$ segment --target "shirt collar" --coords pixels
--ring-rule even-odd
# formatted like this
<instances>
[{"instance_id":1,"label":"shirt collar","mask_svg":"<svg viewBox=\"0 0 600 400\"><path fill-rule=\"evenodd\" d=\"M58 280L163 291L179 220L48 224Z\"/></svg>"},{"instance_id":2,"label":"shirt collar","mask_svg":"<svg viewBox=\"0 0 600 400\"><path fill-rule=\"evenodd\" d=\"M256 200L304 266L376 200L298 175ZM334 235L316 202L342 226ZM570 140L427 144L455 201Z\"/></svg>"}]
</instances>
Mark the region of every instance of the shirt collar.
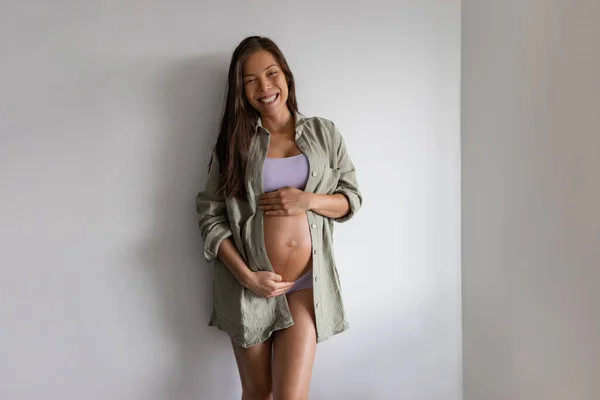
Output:
<instances>
[{"instance_id":1,"label":"shirt collar","mask_svg":"<svg viewBox=\"0 0 600 400\"><path fill-rule=\"evenodd\" d=\"M295 131L296 133L295 138L297 139L301 136L302 130L302 128L306 119L306 117L302 114L296 111L294 111L295 127ZM261 127L262 127L264 132L269 132L265 129L263 128L262 124L262 122L260 116L259 116L256 123L255 128L255 132L258 132Z\"/></svg>"}]
</instances>

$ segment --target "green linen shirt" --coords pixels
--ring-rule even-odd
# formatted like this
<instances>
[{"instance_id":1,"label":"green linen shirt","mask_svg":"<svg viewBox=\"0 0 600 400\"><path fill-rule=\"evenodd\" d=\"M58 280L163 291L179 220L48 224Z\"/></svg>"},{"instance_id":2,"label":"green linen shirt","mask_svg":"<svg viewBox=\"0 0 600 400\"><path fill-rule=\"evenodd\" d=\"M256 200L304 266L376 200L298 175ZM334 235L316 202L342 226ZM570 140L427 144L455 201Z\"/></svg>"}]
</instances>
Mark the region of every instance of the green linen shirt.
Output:
<instances>
[{"instance_id":1,"label":"green linen shirt","mask_svg":"<svg viewBox=\"0 0 600 400\"><path fill-rule=\"evenodd\" d=\"M230 335L233 341L244 348L264 341L270 337L273 331L289 327L295 324L285 295L269 298L259 296L241 284L217 255L219 246L223 239L230 237L251 271L274 271L265 250L264 231L264 212L259 209L259 197L263 192L263 168L272 135L262 125L259 118L251 145L246 175L247 199L225 198L216 194L216 189L219 182L219 165L216 153L213 151L205 188L196 196L196 206L199 217L199 226L204 245L204 257L213 264L213 307L208 326L214 326ZM339 277L335 262L333 246L333 221L344 222L352 218L362 205L362 196L357 181L355 167L349 155L343 138L334 123L324 118L316 117L308 118L295 112L295 141L308 160L310 173L304 191L323 194L341 193L349 199L350 212L341 218L328 218L310 210L306 212L310 230L312 249L313 288L317 338L318 343L346 330L349 326L344 308Z\"/></svg>"}]
</instances>

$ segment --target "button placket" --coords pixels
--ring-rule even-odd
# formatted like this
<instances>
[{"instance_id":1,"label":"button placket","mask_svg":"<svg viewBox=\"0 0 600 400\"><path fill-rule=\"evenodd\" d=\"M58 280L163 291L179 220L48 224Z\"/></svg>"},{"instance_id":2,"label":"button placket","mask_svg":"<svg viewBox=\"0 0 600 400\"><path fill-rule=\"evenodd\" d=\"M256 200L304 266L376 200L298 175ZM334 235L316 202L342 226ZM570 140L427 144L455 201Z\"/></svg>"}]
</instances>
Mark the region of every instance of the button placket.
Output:
<instances>
[{"instance_id":1,"label":"button placket","mask_svg":"<svg viewBox=\"0 0 600 400\"><path fill-rule=\"evenodd\" d=\"M312 155L302 137L300 137L298 146L308 158L309 163L310 173L305 190L312 192L316 186L314 177L317 177L318 173L318 161L313 158ZM322 299L320 285L316 285L313 291L314 299L313 297L316 314L316 321L318 327L322 324L323 316L323 310L321 306ZM316 218L313 213L309 212L308 214L309 224L311 232L311 238L314 246L315 243L320 243L319 239L320 235L317 229ZM318 283L319 279L318 271L319 269L319 257L313 257L313 281ZM313 255L318 255L317 249L313 249ZM317 327L317 336L319 336L319 330Z\"/></svg>"},{"instance_id":2,"label":"button placket","mask_svg":"<svg viewBox=\"0 0 600 400\"><path fill-rule=\"evenodd\" d=\"M313 296L315 310L319 308L319 312L316 315L318 324L322 315L320 286L316 286L313 290ZM313 240L313 247L314 243L318 243L316 230L317 226L314 215L309 215L310 228L314 231L311 233L311 237ZM317 274L318 266L318 258L313 256L313 281L318 283L319 279ZM317 255L317 249L313 248L313 255Z\"/></svg>"}]
</instances>

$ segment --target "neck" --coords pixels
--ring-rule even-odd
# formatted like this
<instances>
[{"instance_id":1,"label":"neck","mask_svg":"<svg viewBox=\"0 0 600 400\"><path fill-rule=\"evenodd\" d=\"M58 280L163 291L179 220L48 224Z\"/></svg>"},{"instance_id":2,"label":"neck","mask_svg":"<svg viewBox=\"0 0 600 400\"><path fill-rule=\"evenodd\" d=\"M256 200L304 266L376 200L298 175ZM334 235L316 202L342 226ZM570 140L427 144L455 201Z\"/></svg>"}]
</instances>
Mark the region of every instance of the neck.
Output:
<instances>
[{"instance_id":1,"label":"neck","mask_svg":"<svg viewBox=\"0 0 600 400\"><path fill-rule=\"evenodd\" d=\"M283 107L281 111L277 115L261 116L261 122L264 128L266 128L271 134L275 134L285 132L290 129L290 126L294 131L294 117L287 107Z\"/></svg>"}]
</instances>

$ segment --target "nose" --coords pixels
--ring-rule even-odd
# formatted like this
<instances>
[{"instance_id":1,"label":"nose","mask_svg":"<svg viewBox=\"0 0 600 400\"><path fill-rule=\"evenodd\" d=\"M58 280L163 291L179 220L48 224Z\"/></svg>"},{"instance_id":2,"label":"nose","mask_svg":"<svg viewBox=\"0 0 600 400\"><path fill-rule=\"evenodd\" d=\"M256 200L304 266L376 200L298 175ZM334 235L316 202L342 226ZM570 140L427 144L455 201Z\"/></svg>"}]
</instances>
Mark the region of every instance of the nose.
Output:
<instances>
[{"instance_id":1,"label":"nose","mask_svg":"<svg viewBox=\"0 0 600 400\"><path fill-rule=\"evenodd\" d=\"M271 87L270 82L266 79L259 79L258 83L259 85L259 92L263 92L267 90Z\"/></svg>"}]
</instances>

